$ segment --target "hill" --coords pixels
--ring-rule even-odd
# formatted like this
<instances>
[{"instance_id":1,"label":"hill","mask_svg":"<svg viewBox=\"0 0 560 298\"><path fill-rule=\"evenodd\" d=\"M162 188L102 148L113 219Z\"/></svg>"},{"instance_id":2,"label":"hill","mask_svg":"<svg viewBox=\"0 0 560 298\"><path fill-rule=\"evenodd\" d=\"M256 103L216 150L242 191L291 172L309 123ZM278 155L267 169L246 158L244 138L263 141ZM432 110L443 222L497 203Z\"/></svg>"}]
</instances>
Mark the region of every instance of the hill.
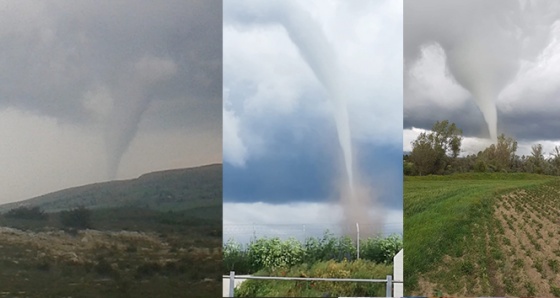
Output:
<instances>
[{"instance_id":1,"label":"hill","mask_svg":"<svg viewBox=\"0 0 560 298\"><path fill-rule=\"evenodd\" d=\"M0 205L0 214L18 206L37 206L48 212L55 212L81 206L92 209L103 208L128 207L139 207L163 211L172 210L182 210L221 205L222 199L222 164L210 165L192 168L161 171L145 174L135 179L98 183L61 190L23 201Z\"/></svg>"},{"instance_id":2,"label":"hill","mask_svg":"<svg viewBox=\"0 0 560 298\"><path fill-rule=\"evenodd\" d=\"M559 221L560 207L558 196L560 192L560 180L554 177L529 174L463 174L444 176L406 177L404 183L404 211L405 281L405 291L406 295L503 296L560 296L560 250L558 250L560 229Z\"/></svg>"},{"instance_id":3,"label":"hill","mask_svg":"<svg viewBox=\"0 0 560 298\"><path fill-rule=\"evenodd\" d=\"M0 273L1 297L182 297L195 292L201 297L216 297L221 290L222 256L222 165L210 165L195 168L164 171L146 174L136 179L92 184L59 191L21 202L0 206L5 211L21 205L32 207L37 206L49 212L35 216L27 216L32 208L18 208L29 212L0 214ZM76 218L75 211L58 211L73 208L80 205L85 206L87 212L79 213L81 218L87 218L87 227L68 224L63 215L74 214L71 218Z\"/></svg>"}]
</instances>

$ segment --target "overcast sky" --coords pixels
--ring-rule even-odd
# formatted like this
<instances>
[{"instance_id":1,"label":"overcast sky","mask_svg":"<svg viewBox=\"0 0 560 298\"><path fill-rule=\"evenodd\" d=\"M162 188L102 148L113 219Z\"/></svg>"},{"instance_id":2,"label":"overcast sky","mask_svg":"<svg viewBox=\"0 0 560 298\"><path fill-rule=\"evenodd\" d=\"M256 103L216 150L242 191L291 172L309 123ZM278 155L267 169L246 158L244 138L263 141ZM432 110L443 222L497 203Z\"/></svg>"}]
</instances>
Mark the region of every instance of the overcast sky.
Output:
<instances>
[{"instance_id":1,"label":"overcast sky","mask_svg":"<svg viewBox=\"0 0 560 298\"><path fill-rule=\"evenodd\" d=\"M378 203L369 205L373 212L389 214L383 221L383 231L402 231L402 1L240 1L224 0L224 211L225 237L234 236L242 223L271 224L325 224L325 228L341 220L343 212L338 205L340 181L346 181L343 153L336 124L345 122L342 110L347 109L348 121L356 176L371 190L367 198Z\"/></svg>"},{"instance_id":2,"label":"overcast sky","mask_svg":"<svg viewBox=\"0 0 560 298\"><path fill-rule=\"evenodd\" d=\"M222 136L222 8L220 0L198 1L54 1L0 1L0 172L0 203L24 199L65 188L93 182L136 177L146 172L221 162Z\"/></svg>"},{"instance_id":3,"label":"overcast sky","mask_svg":"<svg viewBox=\"0 0 560 298\"><path fill-rule=\"evenodd\" d=\"M410 149L410 143L418 134L421 129L429 129L435 121L447 119L458 124L464 132L469 153L476 152L488 144L489 132L482 109L492 115L492 106L495 107L497 118L497 134L504 133L517 139L520 144L518 155L530 153L530 144L539 143L544 145L545 151L550 152L555 145L560 145L560 28L560 3L556 1L519 1L499 0L490 2L481 0L464 1L460 0L441 1L433 0L420 0L404 2L404 145L405 150Z\"/></svg>"}]
</instances>

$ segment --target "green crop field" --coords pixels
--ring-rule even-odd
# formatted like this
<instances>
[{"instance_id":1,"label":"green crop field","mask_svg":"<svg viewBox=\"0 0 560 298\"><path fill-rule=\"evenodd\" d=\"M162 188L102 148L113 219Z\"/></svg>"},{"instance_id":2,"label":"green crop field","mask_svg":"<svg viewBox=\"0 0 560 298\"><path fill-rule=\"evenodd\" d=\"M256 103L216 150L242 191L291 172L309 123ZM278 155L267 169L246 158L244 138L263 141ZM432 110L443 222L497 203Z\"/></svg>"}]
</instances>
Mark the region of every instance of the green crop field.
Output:
<instances>
[{"instance_id":1,"label":"green crop field","mask_svg":"<svg viewBox=\"0 0 560 298\"><path fill-rule=\"evenodd\" d=\"M404 183L404 198L405 294L477 296L485 295L494 296L512 295L517 296L559 296L560 280L558 276L560 261L559 238L560 234L560 180L554 177L530 174L494 173L490 174L460 174L445 176L406 177Z\"/></svg>"}]
</instances>

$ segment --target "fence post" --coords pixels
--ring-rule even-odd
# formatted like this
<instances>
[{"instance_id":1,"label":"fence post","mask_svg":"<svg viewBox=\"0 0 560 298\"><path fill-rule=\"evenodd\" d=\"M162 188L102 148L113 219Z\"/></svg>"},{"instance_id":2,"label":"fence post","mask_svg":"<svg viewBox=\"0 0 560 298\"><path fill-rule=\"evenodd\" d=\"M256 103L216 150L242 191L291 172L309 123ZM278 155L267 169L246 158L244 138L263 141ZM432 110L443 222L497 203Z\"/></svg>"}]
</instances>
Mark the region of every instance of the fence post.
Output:
<instances>
[{"instance_id":1,"label":"fence post","mask_svg":"<svg viewBox=\"0 0 560 298\"><path fill-rule=\"evenodd\" d=\"M360 223L356 222L357 236L357 258L359 261L360 257L360 237L359 224Z\"/></svg>"},{"instance_id":2,"label":"fence post","mask_svg":"<svg viewBox=\"0 0 560 298\"><path fill-rule=\"evenodd\" d=\"M387 279L386 292L386 297L393 297L392 292L392 277L391 275L387 275Z\"/></svg>"},{"instance_id":3,"label":"fence post","mask_svg":"<svg viewBox=\"0 0 560 298\"><path fill-rule=\"evenodd\" d=\"M235 273L234 271L230 271L229 282L229 296L227 297L234 297L235 278Z\"/></svg>"}]
</instances>

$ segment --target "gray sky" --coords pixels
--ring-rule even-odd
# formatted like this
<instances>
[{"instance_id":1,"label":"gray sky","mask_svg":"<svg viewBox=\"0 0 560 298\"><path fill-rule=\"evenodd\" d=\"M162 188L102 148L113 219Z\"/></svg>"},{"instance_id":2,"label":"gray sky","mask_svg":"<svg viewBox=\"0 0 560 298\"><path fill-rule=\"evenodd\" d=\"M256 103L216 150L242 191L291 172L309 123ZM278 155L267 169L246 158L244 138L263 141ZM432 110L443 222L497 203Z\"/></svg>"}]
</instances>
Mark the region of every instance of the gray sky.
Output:
<instances>
[{"instance_id":1,"label":"gray sky","mask_svg":"<svg viewBox=\"0 0 560 298\"><path fill-rule=\"evenodd\" d=\"M522 155L530 144L538 142L545 144L545 151L550 151L554 144L560 144L560 119L560 39L560 3L556 1L484 1L480 0L466 1L452 0L448 1L420 0L404 2L404 57L405 61L404 88L404 125L405 131L404 148L410 147L410 142L417 134L412 133L412 128L430 129L435 121L447 119L458 124L472 143L474 151L481 149L476 143L486 144L483 139L490 137L485 113L497 115L497 132L517 138L524 147L520 149Z\"/></svg>"},{"instance_id":2,"label":"gray sky","mask_svg":"<svg viewBox=\"0 0 560 298\"><path fill-rule=\"evenodd\" d=\"M402 1L334 1L328 0L306 1L284 1L226 0L224 5L224 237L243 237L242 233L234 236L237 226L249 223L264 224L335 224L342 220L344 211L338 206L341 196L339 187L345 176L343 140L346 136L352 145L355 179L360 179L371 190L367 196L373 219L382 218L383 232L402 232ZM341 121L344 108L347 112L349 122ZM348 124L349 133L340 134L344 129L340 123Z\"/></svg>"},{"instance_id":3,"label":"gray sky","mask_svg":"<svg viewBox=\"0 0 560 298\"><path fill-rule=\"evenodd\" d=\"M221 162L222 139L222 6L219 0L205 1L54 1L0 1L0 101L0 178L2 182L0 202L16 201L68 187L100 181L130 178L152 171Z\"/></svg>"}]
</instances>

